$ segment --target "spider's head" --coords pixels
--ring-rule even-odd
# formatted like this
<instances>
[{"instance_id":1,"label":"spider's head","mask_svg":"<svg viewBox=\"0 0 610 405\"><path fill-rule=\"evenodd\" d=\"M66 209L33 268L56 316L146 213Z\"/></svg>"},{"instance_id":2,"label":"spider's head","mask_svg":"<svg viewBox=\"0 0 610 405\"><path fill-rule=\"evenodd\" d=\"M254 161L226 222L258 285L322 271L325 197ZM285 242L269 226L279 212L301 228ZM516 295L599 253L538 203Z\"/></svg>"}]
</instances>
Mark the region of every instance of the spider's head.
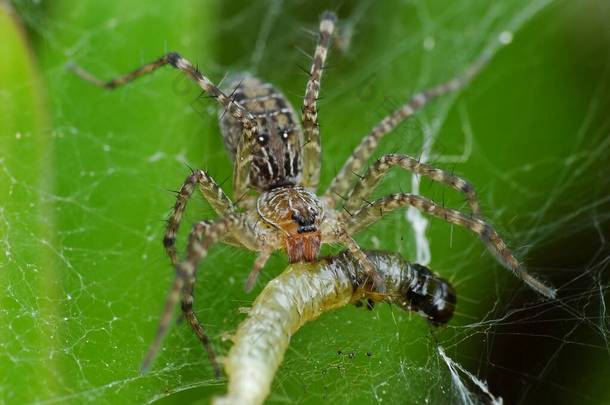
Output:
<instances>
[{"instance_id":1,"label":"spider's head","mask_svg":"<svg viewBox=\"0 0 610 405\"><path fill-rule=\"evenodd\" d=\"M262 194L258 199L257 208L260 217L266 222L282 232L287 254L291 263L304 261L309 262L317 260L321 243L320 227L324 214L323 208L317 196L313 193L301 187L280 187Z\"/></svg>"}]
</instances>

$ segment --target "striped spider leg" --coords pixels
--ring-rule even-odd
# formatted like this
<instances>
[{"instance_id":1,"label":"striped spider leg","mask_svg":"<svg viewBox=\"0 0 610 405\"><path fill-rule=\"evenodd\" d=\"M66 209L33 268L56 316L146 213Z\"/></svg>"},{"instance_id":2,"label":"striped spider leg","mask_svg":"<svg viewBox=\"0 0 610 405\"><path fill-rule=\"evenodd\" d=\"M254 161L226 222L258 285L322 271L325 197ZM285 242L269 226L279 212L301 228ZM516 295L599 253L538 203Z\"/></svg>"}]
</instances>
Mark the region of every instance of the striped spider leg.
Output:
<instances>
[{"instance_id":1,"label":"striped spider leg","mask_svg":"<svg viewBox=\"0 0 610 405\"><path fill-rule=\"evenodd\" d=\"M235 163L233 182L234 197L244 195L248 187L250 167L252 159L251 153L252 145L257 135L257 126L253 116L216 86L187 60L175 52L171 52L158 59L142 66L123 76L107 81L100 80L84 69L71 63L67 66L81 78L99 87L106 89L115 89L143 76L151 73L168 64L177 69L199 85L202 90L217 100L222 107L236 120L240 123L243 133L236 146L237 152Z\"/></svg>"},{"instance_id":2,"label":"striped spider leg","mask_svg":"<svg viewBox=\"0 0 610 405\"><path fill-rule=\"evenodd\" d=\"M381 157L371 166L348 195L343 205L344 209L349 213L361 207L367 197L392 167L398 167L425 177L437 182L446 184L465 195L468 204L474 216L480 216L480 209L474 188L469 182L459 177L442 170L421 162L414 158L406 155L396 154L389 154Z\"/></svg>"},{"instance_id":3,"label":"striped spider leg","mask_svg":"<svg viewBox=\"0 0 610 405\"><path fill-rule=\"evenodd\" d=\"M318 184L320 175L321 151L319 127L317 113L317 100L319 95L321 79L332 35L335 29L336 17L334 13L329 12L325 12L321 18L319 29L319 38L314 55L302 108L302 120L304 136L303 153L304 166L303 171L303 185L308 188L316 190Z\"/></svg>"},{"instance_id":4,"label":"striped spider leg","mask_svg":"<svg viewBox=\"0 0 610 405\"><path fill-rule=\"evenodd\" d=\"M148 370L164 338L167 333L174 309L182 295L181 307L185 317L204 346L217 377L220 375L220 368L217 363L215 354L210 344L208 336L192 310L193 300L193 289L196 279L196 272L199 264L207 255L212 246L219 242L223 242L240 246L260 252L260 256L267 258L271 252L277 249L281 242L275 236L274 230L264 225L260 228L252 227L252 215L247 213L233 213L213 221L203 221L195 224L189 236L186 259L176 265L176 275L165 304L158 326L154 341L149 347L141 366L142 373Z\"/></svg>"},{"instance_id":5,"label":"striped spider leg","mask_svg":"<svg viewBox=\"0 0 610 405\"><path fill-rule=\"evenodd\" d=\"M366 165L367 161L379 144L380 140L394 129L401 123L409 118L424 107L432 100L443 95L453 92L461 88L471 80L481 69L488 58L484 57L465 71L463 75L414 95L408 102L381 120L361 142L352 153L333 180L324 194L324 198L333 207L337 205L338 199L343 198L353 186L356 179L353 173L358 173ZM399 166L421 175L427 176L437 181L444 181L440 176L435 176L435 172L422 165L417 165L413 162L408 162L406 158ZM448 180L450 176L442 176ZM473 198L468 200L472 202Z\"/></svg>"},{"instance_id":6,"label":"striped spider leg","mask_svg":"<svg viewBox=\"0 0 610 405\"><path fill-rule=\"evenodd\" d=\"M412 206L424 213L443 220L449 223L463 227L477 234L488 249L502 264L531 288L545 297L553 299L556 295L556 290L548 286L530 274L523 268L494 228L488 223L480 218L462 213L456 210L445 208L422 196L406 193L396 193L376 200L364 206L350 216L343 214L343 218L346 222L349 234L353 234L372 224L390 212L403 207Z\"/></svg>"},{"instance_id":7,"label":"striped spider leg","mask_svg":"<svg viewBox=\"0 0 610 405\"><path fill-rule=\"evenodd\" d=\"M353 234L374 222L388 212L404 206L412 206L423 212L442 219L448 222L465 227L476 233L501 263L534 290L548 298L555 298L556 290L547 286L525 271L493 227L480 218L480 209L474 189L470 183L445 171L420 162L411 156L396 154L383 155L363 176L353 188L354 174L360 171L376 148L382 137L393 130L398 124L412 116L416 111L423 108L430 100L461 88L478 73L486 61L486 56L467 69L463 75L415 95L405 104L386 117L362 140L334 179L324 195L325 202L332 207L336 206L339 198L346 199L343 206L348 214L354 211L353 215L340 214L347 223L348 234ZM394 166L398 167L447 185L464 194L472 213L468 215L439 206L426 198L406 193L396 194L369 203L365 200L381 179Z\"/></svg>"},{"instance_id":8,"label":"striped spider leg","mask_svg":"<svg viewBox=\"0 0 610 405\"><path fill-rule=\"evenodd\" d=\"M214 351L211 345L208 335L193 310L194 294L194 288L196 281L197 268L195 268L192 273L185 277L182 292L181 308L183 315L206 350L208 357L216 376L220 376L220 368ZM215 221L208 220L195 223L189 236L188 246L192 246L196 243L201 241L204 235L210 233L210 228ZM243 247L240 242L229 234L225 234L221 239L223 243L234 245L234 246ZM166 333L167 325L162 326L161 336Z\"/></svg>"},{"instance_id":9,"label":"striped spider leg","mask_svg":"<svg viewBox=\"0 0 610 405\"><path fill-rule=\"evenodd\" d=\"M198 185L201 193L218 215L222 217L234 212L234 205L230 199L212 177L202 170L194 170L186 179L177 194L176 201L167 222L166 232L163 240L163 244L174 267L178 262L175 245L176 241L176 237L184 211L188 202L196 186Z\"/></svg>"}]
</instances>

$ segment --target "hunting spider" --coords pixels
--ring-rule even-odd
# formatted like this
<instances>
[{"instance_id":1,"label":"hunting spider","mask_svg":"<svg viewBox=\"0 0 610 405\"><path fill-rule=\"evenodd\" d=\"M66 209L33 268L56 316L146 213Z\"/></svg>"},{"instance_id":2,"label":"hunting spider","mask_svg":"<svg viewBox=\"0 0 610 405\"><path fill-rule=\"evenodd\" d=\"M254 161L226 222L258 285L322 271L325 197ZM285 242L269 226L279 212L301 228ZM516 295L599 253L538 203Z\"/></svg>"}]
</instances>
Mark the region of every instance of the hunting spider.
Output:
<instances>
[{"instance_id":1,"label":"hunting spider","mask_svg":"<svg viewBox=\"0 0 610 405\"><path fill-rule=\"evenodd\" d=\"M205 347L218 375L219 369L206 333L193 312L193 289L198 265L215 243L223 242L259 252L246 284L249 290L273 251L285 250L291 262L316 261L322 243L336 243L344 246L369 276L369 281L379 288L383 282L362 250L352 236L388 213L400 208L411 206L429 215L468 229L475 233L502 264L532 288L546 297L554 297L555 291L526 272L493 227L481 217L479 205L472 185L461 178L402 154L391 154L380 157L361 177L353 174L361 172L383 136L435 98L463 87L482 67L483 61L474 64L459 77L416 94L408 101L377 124L353 152L322 196L316 193L320 172L320 135L317 113L317 101L328 49L335 32L336 16L326 11L321 17L318 40L305 92L299 125L294 110L284 96L272 86L246 74L239 76L223 91L217 87L185 58L172 52L121 77L103 83L80 67L70 66L80 77L103 88L113 89L169 64L191 79L223 107L219 119L224 143L234 164L233 191L234 202L208 173L197 169L189 175L179 191L169 219L163 243L176 269L176 275L166 301L155 338L143 362L142 371L148 368L167 331L174 308L181 296L183 314ZM397 193L369 202L365 199L392 167L397 167L451 187L464 195L470 208L469 214L446 208L424 197L408 193ZM178 260L175 247L175 239L187 202L197 186L217 213L218 220L197 222L191 231L184 260Z\"/></svg>"}]
</instances>

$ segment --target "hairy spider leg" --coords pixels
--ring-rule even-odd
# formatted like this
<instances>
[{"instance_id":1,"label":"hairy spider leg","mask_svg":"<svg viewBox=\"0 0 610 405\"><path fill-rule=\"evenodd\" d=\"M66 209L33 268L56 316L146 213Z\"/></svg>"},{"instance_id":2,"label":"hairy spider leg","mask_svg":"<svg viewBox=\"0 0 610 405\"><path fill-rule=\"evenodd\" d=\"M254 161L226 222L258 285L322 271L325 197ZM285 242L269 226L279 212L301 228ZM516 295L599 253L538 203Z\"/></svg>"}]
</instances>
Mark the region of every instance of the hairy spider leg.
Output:
<instances>
[{"instance_id":1,"label":"hairy spider leg","mask_svg":"<svg viewBox=\"0 0 610 405\"><path fill-rule=\"evenodd\" d=\"M381 120L361 142L352 153L333 180L323 196L331 207L337 206L338 199L343 198L355 181L354 174L359 172L377 147L382 137L392 131L399 124L410 117L417 111L421 109L430 101L440 96L460 89L467 83L481 70L488 58L485 56L469 67L462 75L451 80L414 95L408 102Z\"/></svg>"},{"instance_id":2,"label":"hairy spider leg","mask_svg":"<svg viewBox=\"0 0 610 405\"><path fill-rule=\"evenodd\" d=\"M376 269L362 249L354 239L349 235L353 234L344 227L334 223L331 230L326 232L325 243L337 242L343 245L354 258L362 269L363 268L368 277L367 281L373 286L383 292L383 281Z\"/></svg>"},{"instance_id":3,"label":"hairy spider leg","mask_svg":"<svg viewBox=\"0 0 610 405\"><path fill-rule=\"evenodd\" d=\"M322 15L319 28L319 34L318 43L316 47L304 98L302 110L302 122L304 134L303 157L303 186L315 190L318 185L320 175L321 157L320 159L321 149L320 136L317 112L317 102L320 90L320 84L323 71L325 67L325 62L337 19L335 14L327 11Z\"/></svg>"},{"instance_id":4,"label":"hairy spider leg","mask_svg":"<svg viewBox=\"0 0 610 405\"><path fill-rule=\"evenodd\" d=\"M255 284L260 272L264 267L271 255L271 252L263 251L257 257L254 263L252 270L251 270L244 286L245 292L250 292Z\"/></svg>"},{"instance_id":5,"label":"hairy spider leg","mask_svg":"<svg viewBox=\"0 0 610 405\"><path fill-rule=\"evenodd\" d=\"M205 348L214 370L217 377L219 376L219 370L216 363L215 353L211 349L210 342L206 332L193 311L194 293L194 288L196 281L197 270L195 269L191 276L186 279L183 289L181 307L183 315ZM200 221L194 225L189 236L189 246L193 243L192 239L201 240L202 236L207 233L214 221Z\"/></svg>"},{"instance_id":6,"label":"hairy spider leg","mask_svg":"<svg viewBox=\"0 0 610 405\"><path fill-rule=\"evenodd\" d=\"M221 370L212 347L208 336L203 326L199 321L193 310L194 296L194 288L196 281L196 275L197 271L196 269L186 278L182 293L182 297L181 308L183 315L202 344L207 353L210 362L214 371L216 378L220 378L221 374ZM189 238L189 245L194 243L193 239L200 241L203 235L209 232L210 228L214 223L210 221L201 221L194 225Z\"/></svg>"},{"instance_id":7,"label":"hairy spider leg","mask_svg":"<svg viewBox=\"0 0 610 405\"><path fill-rule=\"evenodd\" d=\"M554 299L556 295L556 290L540 281L526 271L518 261L494 228L482 219L466 215L456 210L445 208L424 197L407 193L396 193L376 200L357 211L351 216L345 216L348 232L352 234L377 221L387 213L406 206L412 206L424 213L441 219L445 221L468 229L477 234L487 247L502 264L535 291L548 298Z\"/></svg>"},{"instance_id":8,"label":"hairy spider leg","mask_svg":"<svg viewBox=\"0 0 610 405\"><path fill-rule=\"evenodd\" d=\"M243 125L243 137L237 148L234 171L233 185L234 199L246 193L248 186L248 178L252 157L250 152L257 133L256 121L250 113L225 94L187 60L176 52L171 52L158 59L142 66L123 76L107 81L100 80L84 69L71 63L67 66L81 78L97 86L107 89L114 89L130 82L140 77L153 72L159 68L168 64L177 69L194 81L207 93L217 100L231 115Z\"/></svg>"},{"instance_id":9,"label":"hairy spider leg","mask_svg":"<svg viewBox=\"0 0 610 405\"><path fill-rule=\"evenodd\" d=\"M166 303L160 319L155 337L146 354L141 366L141 373L147 372L167 332L174 309L178 302L181 293L187 295L185 307L192 306L192 286L194 282L197 265L207 254L210 248L225 236L233 231L246 232L241 226L242 220L237 214L233 214L211 223L207 223L203 226L195 225L192 234L204 230L201 239L194 235L189 236L189 245L187 251L187 259L176 266L176 276L166 299ZM209 342L207 335L195 317L191 310L187 317L195 332L204 335L200 339L207 350L209 358L217 375L220 371L214 352ZM183 291L188 284L188 291Z\"/></svg>"},{"instance_id":10,"label":"hairy spider leg","mask_svg":"<svg viewBox=\"0 0 610 405\"><path fill-rule=\"evenodd\" d=\"M367 198L384 176L388 174L391 168L396 166L425 177L429 178L434 181L445 184L458 191L464 194L473 215L480 216L480 209L474 188L471 183L446 171L442 170L421 162L407 155L397 154L389 154L381 157L370 167L348 196L343 206L347 212L352 212L369 203L364 200Z\"/></svg>"},{"instance_id":11,"label":"hairy spider leg","mask_svg":"<svg viewBox=\"0 0 610 405\"><path fill-rule=\"evenodd\" d=\"M210 204L219 216L225 216L233 212L234 208L231 201L214 179L205 172L201 170L194 170L186 179L177 194L176 201L174 206L167 221L166 232L163 241L164 246L174 266L177 264L177 256L175 247L177 234L185 208L197 184L204 197Z\"/></svg>"},{"instance_id":12,"label":"hairy spider leg","mask_svg":"<svg viewBox=\"0 0 610 405\"><path fill-rule=\"evenodd\" d=\"M207 354L217 378L220 378L220 368L217 361L208 336L193 310L194 296L194 288L196 281L197 269L195 269L190 277L184 280L181 307L183 315L206 350ZM194 225L189 236L189 246L197 241L201 241L203 235L207 233L209 229L214 222L209 220L199 222ZM240 246L242 246L236 239L229 234L222 235L222 242Z\"/></svg>"}]
</instances>

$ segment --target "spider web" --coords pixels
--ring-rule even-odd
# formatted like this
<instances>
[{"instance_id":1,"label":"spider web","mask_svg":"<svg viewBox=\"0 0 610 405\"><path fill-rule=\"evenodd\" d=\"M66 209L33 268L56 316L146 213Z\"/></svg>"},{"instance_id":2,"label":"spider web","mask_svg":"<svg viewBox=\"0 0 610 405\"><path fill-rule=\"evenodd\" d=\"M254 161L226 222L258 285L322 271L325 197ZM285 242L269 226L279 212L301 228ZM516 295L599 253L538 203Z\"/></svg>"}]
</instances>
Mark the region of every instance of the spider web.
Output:
<instances>
[{"instance_id":1,"label":"spider web","mask_svg":"<svg viewBox=\"0 0 610 405\"><path fill-rule=\"evenodd\" d=\"M320 103L324 156L322 186L327 185L366 131L415 91L455 76L484 53L491 55L489 66L462 92L439 99L387 137L376 156L390 152L409 153L467 178L477 187L484 212L530 270L560 287L556 303L540 299L499 266L470 233L410 211L389 217L357 237L364 247L393 250L429 266L453 282L458 292L457 315L447 328L432 331L421 318L384 305L371 312L349 307L325 315L295 334L268 402L464 403L561 401L575 403L610 401L605 385L610 377L609 316L607 312L610 212L607 156L610 150L608 35L601 28L609 7L594 1L573 4L561 1L485 2L461 1L343 2L338 8L345 50L332 50ZM230 180L231 168L218 135L215 106L174 71L160 72L116 92L104 92L80 82L64 70L70 59L105 77L124 72L169 50L179 50L218 83L230 71L249 70L279 86L298 109L306 80L297 66L308 68L307 54L314 48L316 22L325 2L237 2L187 1L178 6L145 5L135 2L14 2L13 6L24 23L33 48L30 74L0 90L1 103L18 107L1 123L0 182L7 198L0 200L0 278L6 294L0 300L0 370L0 398L6 403L163 402L195 401L223 391L224 384L214 380L202 348L185 324L174 325L152 370L144 376L137 374L142 355L151 339L172 274L161 247L163 219L174 198L165 190L177 188L188 173L187 166L207 168L218 181ZM200 272L195 307L221 354L231 346L223 339L244 319L237 309L249 305L261 288L287 265L283 255L273 256L253 294L243 294L242 287L254 255L221 245L213 251ZM465 209L462 198L444 187L395 171L375 194L413 189L448 206ZM211 208L197 198L189 207L184 224L213 216Z\"/></svg>"}]
</instances>

